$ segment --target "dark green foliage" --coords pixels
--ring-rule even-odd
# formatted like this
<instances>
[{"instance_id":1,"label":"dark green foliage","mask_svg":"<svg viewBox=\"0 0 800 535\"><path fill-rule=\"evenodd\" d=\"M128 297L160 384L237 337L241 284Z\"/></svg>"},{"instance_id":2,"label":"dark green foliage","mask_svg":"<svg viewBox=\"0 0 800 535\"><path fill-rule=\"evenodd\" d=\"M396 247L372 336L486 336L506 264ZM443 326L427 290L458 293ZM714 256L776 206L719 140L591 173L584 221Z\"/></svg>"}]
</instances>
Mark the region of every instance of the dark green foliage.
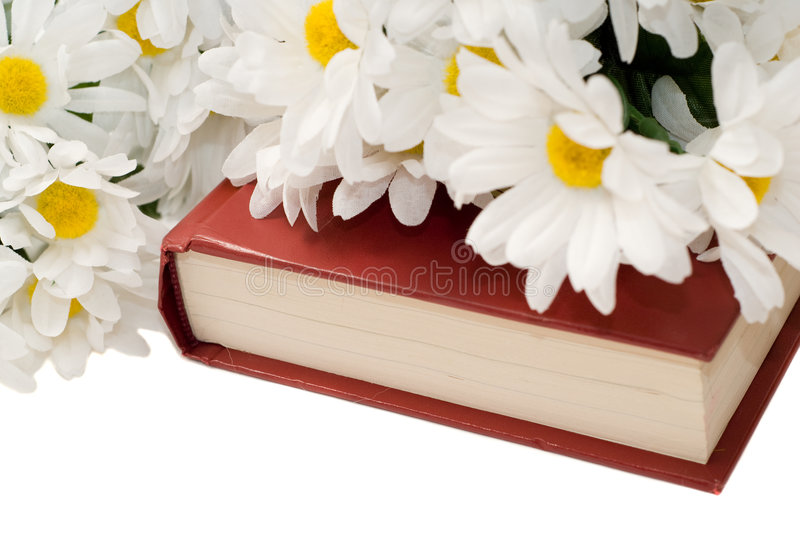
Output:
<instances>
[{"instance_id":1,"label":"dark green foliage","mask_svg":"<svg viewBox=\"0 0 800 535\"><path fill-rule=\"evenodd\" d=\"M692 58L680 59L673 57L668 44L663 37L650 33L640 28L636 55L629 65L620 59L614 33L609 19L586 39L602 52L602 73L612 79L622 94L625 105L625 124L627 128L644 136L668 142L673 152L681 152L680 147L653 117L651 95L653 86L658 79L666 75L670 76L685 93L690 110L698 122L709 129L719 125L714 106L711 76L712 51L701 36L697 53Z\"/></svg>"}]
</instances>

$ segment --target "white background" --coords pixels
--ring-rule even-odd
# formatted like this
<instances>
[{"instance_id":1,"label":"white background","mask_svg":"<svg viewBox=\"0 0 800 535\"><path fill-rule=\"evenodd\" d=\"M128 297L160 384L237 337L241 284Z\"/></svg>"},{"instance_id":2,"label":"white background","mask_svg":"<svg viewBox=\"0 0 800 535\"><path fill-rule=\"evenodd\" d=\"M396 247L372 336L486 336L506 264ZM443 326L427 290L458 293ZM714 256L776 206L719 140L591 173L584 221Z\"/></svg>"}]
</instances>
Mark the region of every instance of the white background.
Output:
<instances>
[{"instance_id":1,"label":"white background","mask_svg":"<svg viewBox=\"0 0 800 535\"><path fill-rule=\"evenodd\" d=\"M716 496L375 409L215 369L181 358L163 333L151 333L152 355L144 360L110 352L92 357L85 377L69 382L61 380L48 366L38 374L39 390L31 396L0 390L0 533L11 535L69 533L91 534L386 533L731 533L798 533L800 460L797 409L800 405L800 360L791 367L723 494Z\"/></svg>"}]
</instances>

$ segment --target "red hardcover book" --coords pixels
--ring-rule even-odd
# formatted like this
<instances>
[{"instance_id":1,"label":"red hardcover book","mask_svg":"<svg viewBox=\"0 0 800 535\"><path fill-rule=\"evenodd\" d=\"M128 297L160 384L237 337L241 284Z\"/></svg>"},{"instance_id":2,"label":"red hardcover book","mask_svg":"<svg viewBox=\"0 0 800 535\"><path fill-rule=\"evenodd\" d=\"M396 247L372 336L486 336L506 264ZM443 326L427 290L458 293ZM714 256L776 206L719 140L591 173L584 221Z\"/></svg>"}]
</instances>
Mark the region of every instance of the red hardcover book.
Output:
<instances>
[{"instance_id":1,"label":"red hardcover book","mask_svg":"<svg viewBox=\"0 0 800 535\"><path fill-rule=\"evenodd\" d=\"M672 285L622 266L619 274L616 310L609 317L597 313L583 294L575 294L566 283L545 315L530 311L520 291L500 292L490 284L473 284L460 289L460 281L482 280L479 273L489 267L462 248L467 228L477 213L473 206L456 211L445 195L438 194L427 221L413 229L396 223L386 201L380 201L356 219L346 222L323 211L330 203L321 199L318 234L303 223L291 227L280 212L260 221L250 217L248 207L252 186L237 188L224 181L165 237L162 250L159 307L175 340L184 355L216 367L369 405L711 492L722 489L800 343L800 307L787 304L788 318L775 339L707 461L692 461L501 414L283 361L280 354L259 355L196 339L186 308L175 256L193 252L247 264L314 273L314 277L364 287L482 315L602 340L671 354L700 363L712 361L739 320L738 305L719 263L693 263L693 275L680 285ZM360 275L381 266L390 266L396 278L367 277ZM413 277L420 266L435 266L439 276ZM509 267L502 268L512 281L524 275Z\"/></svg>"}]
</instances>

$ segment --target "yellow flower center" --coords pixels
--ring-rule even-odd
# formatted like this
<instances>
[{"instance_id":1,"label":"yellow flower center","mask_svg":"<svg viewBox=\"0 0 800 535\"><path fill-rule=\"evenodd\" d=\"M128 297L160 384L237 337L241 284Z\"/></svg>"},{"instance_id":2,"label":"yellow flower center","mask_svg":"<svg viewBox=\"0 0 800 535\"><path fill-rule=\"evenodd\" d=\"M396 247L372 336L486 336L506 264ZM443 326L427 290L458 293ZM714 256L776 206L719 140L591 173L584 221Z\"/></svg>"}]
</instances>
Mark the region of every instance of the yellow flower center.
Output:
<instances>
[{"instance_id":1,"label":"yellow flower center","mask_svg":"<svg viewBox=\"0 0 800 535\"><path fill-rule=\"evenodd\" d=\"M313 5L306 16L304 27L308 52L312 58L319 62L324 68L328 63L337 53L349 48L354 49L358 48L342 32L337 22L333 9L333 0L326 0Z\"/></svg>"},{"instance_id":2,"label":"yellow flower center","mask_svg":"<svg viewBox=\"0 0 800 535\"><path fill-rule=\"evenodd\" d=\"M73 298L70 303L68 318L72 318L83 310L84 310L82 306L77 299ZM29 301L32 300L33 294L38 283L38 281L28 286L27 292L28 292Z\"/></svg>"},{"instance_id":3,"label":"yellow flower center","mask_svg":"<svg viewBox=\"0 0 800 535\"><path fill-rule=\"evenodd\" d=\"M37 210L55 229L56 237L62 239L72 239L80 237L90 231L94 226L98 218L99 206L94 192L88 189L73 186L56 181L37 197Z\"/></svg>"},{"instance_id":4,"label":"yellow flower center","mask_svg":"<svg viewBox=\"0 0 800 535\"><path fill-rule=\"evenodd\" d=\"M130 10L120 15L117 20L117 28L124 33L136 41L140 45L143 55L148 56L156 56L166 51L166 49L157 47L148 39L143 39L139 32L137 21L137 16L139 1Z\"/></svg>"},{"instance_id":5,"label":"yellow flower center","mask_svg":"<svg viewBox=\"0 0 800 535\"><path fill-rule=\"evenodd\" d=\"M457 83L460 72L456 59L458 49L450 59L445 68L445 75L443 80L446 92L452 95L461 96L457 88ZM487 60L498 65L503 65L492 48L471 46L465 46L466 49Z\"/></svg>"},{"instance_id":6,"label":"yellow flower center","mask_svg":"<svg viewBox=\"0 0 800 535\"><path fill-rule=\"evenodd\" d=\"M0 62L0 108L4 113L28 116L34 115L47 100L47 81L39 65L35 62L29 59L18 57L4 57Z\"/></svg>"},{"instance_id":7,"label":"yellow flower center","mask_svg":"<svg viewBox=\"0 0 800 535\"><path fill-rule=\"evenodd\" d=\"M554 174L568 186L580 188L596 188L602 184L602 171L604 162L610 153L612 149L590 149L575 142L566 135L558 126L554 125L549 132L546 145L548 157Z\"/></svg>"},{"instance_id":8,"label":"yellow flower center","mask_svg":"<svg viewBox=\"0 0 800 535\"><path fill-rule=\"evenodd\" d=\"M754 195L758 204L762 202L771 185L772 177L753 177L737 175L746 183ZM732 169L718 162L715 162L719 165L732 173L736 174Z\"/></svg>"},{"instance_id":9,"label":"yellow flower center","mask_svg":"<svg viewBox=\"0 0 800 535\"><path fill-rule=\"evenodd\" d=\"M754 194L758 204L760 204L763 200L770 187L771 183L772 177L742 177L742 178Z\"/></svg>"},{"instance_id":10,"label":"yellow flower center","mask_svg":"<svg viewBox=\"0 0 800 535\"><path fill-rule=\"evenodd\" d=\"M416 156L422 156L424 153L424 142L425 141L421 142L417 145L411 148L404 151L405 153Z\"/></svg>"}]
</instances>

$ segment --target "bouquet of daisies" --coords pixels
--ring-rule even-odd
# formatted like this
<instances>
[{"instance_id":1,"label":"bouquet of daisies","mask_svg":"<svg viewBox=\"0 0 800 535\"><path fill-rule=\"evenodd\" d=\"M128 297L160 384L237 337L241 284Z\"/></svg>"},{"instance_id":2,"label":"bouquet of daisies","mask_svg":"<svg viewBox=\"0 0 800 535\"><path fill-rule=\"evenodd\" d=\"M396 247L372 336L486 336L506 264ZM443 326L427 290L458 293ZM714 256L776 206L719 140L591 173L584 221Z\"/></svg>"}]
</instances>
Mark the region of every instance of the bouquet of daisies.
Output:
<instances>
[{"instance_id":1,"label":"bouquet of daisies","mask_svg":"<svg viewBox=\"0 0 800 535\"><path fill-rule=\"evenodd\" d=\"M486 261L530 270L525 295L531 308L544 313L556 294L538 289L569 284L606 315L615 309L616 277L621 263L677 285L691 273L691 258L723 262L746 320L759 322L784 301L784 289L769 255L778 255L800 270L800 4L794 0L58 0L6 1L7 42L0 47L0 118L6 126L0 144L0 381L20 390L33 389L32 372L48 357L65 378L82 374L88 354L118 342L134 353L148 352L135 330L158 316L152 303L157 245L164 227L150 216L171 220L182 215L225 176L238 186L255 180L249 211L259 219L281 208L292 224L301 217L314 230L320 189L334 182L333 213L345 219L356 217L385 194L399 222L416 226L425 220L437 189L446 190L456 207L470 202L483 208L465 238Z\"/></svg>"}]
</instances>

